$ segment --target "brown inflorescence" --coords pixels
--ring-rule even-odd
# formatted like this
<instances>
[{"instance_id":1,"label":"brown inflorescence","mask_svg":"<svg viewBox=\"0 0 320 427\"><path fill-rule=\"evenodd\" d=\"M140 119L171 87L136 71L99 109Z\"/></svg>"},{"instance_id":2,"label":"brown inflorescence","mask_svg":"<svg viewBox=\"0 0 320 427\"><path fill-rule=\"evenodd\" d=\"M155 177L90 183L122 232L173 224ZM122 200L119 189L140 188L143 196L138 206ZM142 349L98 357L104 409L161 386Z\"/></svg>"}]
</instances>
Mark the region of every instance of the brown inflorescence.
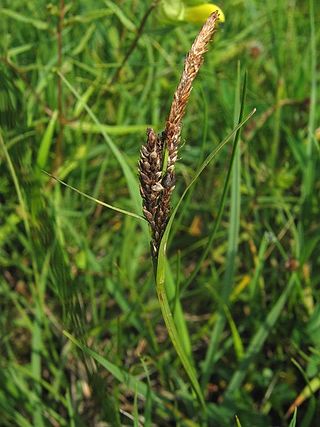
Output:
<instances>
[{"instance_id":1,"label":"brown inflorescence","mask_svg":"<svg viewBox=\"0 0 320 427\"><path fill-rule=\"evenodd\" d=\"M140 191L143 201L143 209L144 215L151 227L152 233L152 241L151 246L153 255L156 255L157 251L157 244L160 238L161 230L159 229L158 210L160 202L161 194L163 187L161 183L163 155L163 140L155 133L153 129L149 128L147 130L147 139L146 144L142 146L140 154L139 168L140 182Z\"/></svg>"},{"instance_id":2,"label":"brown inflorescence","mask_svg":"<svg viewBox=\"0 0 320 427\"><path fill-rule=\"evenodd\" d=\"M151 226L152 234L151 248L153 257L157 257L159 246L166 226L169 219L171 194L175 185L175 165L178 155L178 148L180 141L182 122L186 107L192 88L192 84L203 62L203 57L208 48L209 43L215 31L216 23L219 18L218 12L213 12L209 17L196 38L185 60L183 72L180 81L176 90L164 132L158 135L150 127L147 131L147 140L146 145L142 146L139 164L140 185L140 190L143 201L143 210L145 217ZM167 160L166 165L164 165L165 151L167 151Z\"/></svg>"}]
</instances>

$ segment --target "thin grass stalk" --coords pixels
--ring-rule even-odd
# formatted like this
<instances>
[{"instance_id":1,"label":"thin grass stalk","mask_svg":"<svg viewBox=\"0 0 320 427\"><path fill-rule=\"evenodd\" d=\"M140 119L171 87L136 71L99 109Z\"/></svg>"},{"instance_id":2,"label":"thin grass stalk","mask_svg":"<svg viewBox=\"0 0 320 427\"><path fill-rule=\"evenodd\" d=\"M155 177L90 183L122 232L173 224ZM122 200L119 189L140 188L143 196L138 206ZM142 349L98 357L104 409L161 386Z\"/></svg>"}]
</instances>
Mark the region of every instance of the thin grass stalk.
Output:
<instances>
[{"instance_id":1,"label":"thin grass stalk","mask_svg":"<svg viewBox=\"0 0 320 427\"><path fill-rule=\"evenodd\" d=\"M55 161L54 170L58 169L62 162L63 156L63 148L64 126L64 122L63 118L64 114L63 109L63 89L61 76L57 75L57 101L58 107L59 129L59 133L56 142ZM65 9L65 5L64 0L60 0L59 9L59 17L57 27L57 37L58 59L58 69L62 74L62 63L63 59L62 55L63 43L62 36L64 25Z\"/></svg>"},{"instance_id":2,"label":"thin grass stalk","mask_svg":"<svg viewBox=\"0 0 320 427\"><path fill-rule=\"evenodd\" d=\"M111 80L110 85L114 85L117 81L125 65L137 46L140 39L143 34L144 29L148 19L152 12L158 4L160 0L154 0L149 7L143 16L140 23L136 33L136 35L132 42L121 63Z\"/></svg>"}]
</instances>

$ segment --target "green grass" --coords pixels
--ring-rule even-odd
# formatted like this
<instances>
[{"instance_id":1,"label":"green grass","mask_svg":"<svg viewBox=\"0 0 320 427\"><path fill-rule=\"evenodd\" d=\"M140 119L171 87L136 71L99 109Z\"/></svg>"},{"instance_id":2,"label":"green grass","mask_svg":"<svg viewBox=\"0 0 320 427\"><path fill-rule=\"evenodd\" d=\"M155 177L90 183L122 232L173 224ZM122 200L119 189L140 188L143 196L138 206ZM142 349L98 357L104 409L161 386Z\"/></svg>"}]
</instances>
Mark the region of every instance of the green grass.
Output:
<instances>
[{"instance_id":1,"label":"green grass","mask_svg":"<svg viewBox=\"0 0 320 427\"><path fill-rule=\"evenodd\" d=\"M195 84L185 118L171 219L162 243L156 281L149 250L149 230L142 216L136 165L148 125L162 131L187 51L200 27L186 23L166 28L151 14L137 44L117 79L112 81L151 2L144 1L68 2L63 24L61 56L57 44L59 2L4 0L0 8L0 313L1 342L0 373L0 426L169 426L315 426L320 409L317 397L320 385L320 340L319 329L320 237L319 110L318 106L320 17L316 1L220 2L227 19L217 32ZM235 135L234 127L256 107L257 111ZM62 160L56 162L57 139L62 138ZM245 102L242 90L245 69L247 73ZM63 185L44 173L42 169L68 184ZM59 80L62 88L62 112L59 103Z\"/></svg>"}]
</instances>

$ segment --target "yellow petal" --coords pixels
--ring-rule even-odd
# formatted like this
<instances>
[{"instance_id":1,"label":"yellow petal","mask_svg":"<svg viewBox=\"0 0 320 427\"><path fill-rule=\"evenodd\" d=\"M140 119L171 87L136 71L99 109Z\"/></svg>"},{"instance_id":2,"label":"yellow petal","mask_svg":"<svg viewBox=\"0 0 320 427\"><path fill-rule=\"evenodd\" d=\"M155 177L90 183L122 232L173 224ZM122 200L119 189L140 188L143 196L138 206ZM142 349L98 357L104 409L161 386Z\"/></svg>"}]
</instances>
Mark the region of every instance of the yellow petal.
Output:
<instances>
[{"instance_id":1,"label":"yellow petal","mask_svg":"<svg viewBox=\"0 0 320 427\"><path fill-rule=\"evenodd\" d=\"M201 5L190 7L186 7L184 13L183 20L194 23L204 23L210 14L214 12L214 11L218 11L219 13L219 19L220 23L225 21L225 17L221 9L217 6L213 4L203 4Z\"/></svg>"}]
</instances>

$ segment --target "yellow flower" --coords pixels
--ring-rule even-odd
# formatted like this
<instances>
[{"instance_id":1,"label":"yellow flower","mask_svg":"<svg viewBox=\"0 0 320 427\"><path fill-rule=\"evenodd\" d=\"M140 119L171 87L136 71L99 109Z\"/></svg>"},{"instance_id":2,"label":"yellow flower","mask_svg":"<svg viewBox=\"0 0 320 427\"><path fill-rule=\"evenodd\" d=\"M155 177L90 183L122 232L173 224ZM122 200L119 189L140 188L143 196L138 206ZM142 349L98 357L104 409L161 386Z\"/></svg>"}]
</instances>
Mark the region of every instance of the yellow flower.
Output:
<instances>
[{"instance_id":1,"label":"yellow flower","mask_svg":"<svg viewBox=\"0 0 320 427\"><path fill-rule=\"evenodd\" d=\"M225 17L222 11L219 7L214 4L212 4L206 3L201 5L190 7L185 7L184 20L188 22L197 23L202 23L207 19L209 15L215 11L219 11L219 19L220 23L225 21Z\"/></svg>"},{"instance_id":2,"label":"yellow flower","mask_svg":"<svg viewBox=\"0 0 320 427\"><path fill-rule=\"evenodd\" d=\"M157 8L157 14L159 21L166 23L184 22L199 23L204 23L210 14L215 11L219 11L219 18L220 22L225 22L225 17L220 7L214 4L210 3L202 3L198 0L196 2L179 0L161 0Z\"/></svg>"}]
</instances>

